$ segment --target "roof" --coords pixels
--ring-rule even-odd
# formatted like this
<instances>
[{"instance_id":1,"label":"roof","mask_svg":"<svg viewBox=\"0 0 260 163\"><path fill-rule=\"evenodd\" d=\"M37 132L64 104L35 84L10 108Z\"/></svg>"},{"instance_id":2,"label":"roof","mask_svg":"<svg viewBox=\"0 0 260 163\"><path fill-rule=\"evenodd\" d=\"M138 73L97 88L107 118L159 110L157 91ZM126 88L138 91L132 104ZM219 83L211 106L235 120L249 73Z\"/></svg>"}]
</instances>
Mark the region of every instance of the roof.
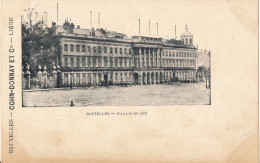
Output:
<instances>
[{"instance_id":1,"label":"roof","mask_svg":"<svg viewBox=\"0 0 260 163\"><path fill-rule=\"evenodd\" d=\"M71 29L71 33L79 35L87 35L91 36L106 37L113 38L128 39L127 35L122 33L120 33L113 31L106 30L102 28L96 29L92 28L92 29L74 28L69 28ZM64 28L64 26L58 26L58 30L56 31L63 33L70 33L69 31Z\"/></svg>"},{"instance_id":2,"label":"roof","mask_svg":"<svg viewBox=\"0 0 260 163\"><path fill-rule=\"evenodd\" d=\"M186 31L182 33L181 37L193 37L193 36L188 30L188 28L186 24L185 30Z\"/></svg>"}]
</instances>

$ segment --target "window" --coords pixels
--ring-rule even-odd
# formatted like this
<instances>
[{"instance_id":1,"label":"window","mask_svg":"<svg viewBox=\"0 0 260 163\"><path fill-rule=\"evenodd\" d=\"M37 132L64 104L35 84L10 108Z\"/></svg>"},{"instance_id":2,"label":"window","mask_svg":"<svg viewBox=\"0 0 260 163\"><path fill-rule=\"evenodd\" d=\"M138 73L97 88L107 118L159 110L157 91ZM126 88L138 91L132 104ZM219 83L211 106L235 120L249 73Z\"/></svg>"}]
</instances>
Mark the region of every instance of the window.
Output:
<instances>
[{"instance_id":1,"label":"window","mask_svg":"<svg viewBox=\"0 0 260 163\"><path fill-rule=\"evenodd\" d=\"M65 74L64 77L64 84L67 85L68 83L68 74Z\"/></svg>"},{"instance_id":2,"label":"window","mask_svg":"<svg viewBox=\"0 0 260 163\"><path fill-rule=\"evenodd\" d=\"M107 53L107 47L104 47L104 53Z\"/></svg>"},{"instance_id":3,"label":"window","mask_svg":"<svg viewBox=\"0 0 260 163\"><path fill-rule=\"evenodd\" d=\"M84 72L82 75L82 84L86 84L86 74Z\"/></svg>"},{"instance_id":4,"label":"window","mask_svg":"<svg viewBox=\"0 0 260 163\"><path fill-rule=\"evenodd\" d=\"M122 58L119 59L120 65L121 68L122 66Z\"/></svg>"},{"instance_id":5,"label":"window","mask_svg":"<svg viewBox=\"0 0 260 163\"><path fill-rule=\"evenodd\" d=\"M124 74L126 81L128 80L127 77L127 73Z\"/></svg>"},{"instance_id":6,"label":"window","mask_svg":"<svg viewBox=\"0 0 260 163\"><path fill-rule=\"evenodd\" d=\"M187 57L189 57L189 53L187 53Z\"/></svg>"},{"instance_id":7,"label":"window","mask_svg":"<svg viewBox=\"0 0 260 163\"><path fill-rule=\"evenodd\" d=\"M186 57L186 51L184 54L184 57Z\"/></svg>"},{"instance_id":8,"label":"window","mask_svg":"<svg viewBox=\"0 0 260 163\"><path fill-rule=\"evenodd\" d=\"M188 39L186 37L185 42L185 44L188 44Z\"/></svg>"},{"instance_id":9,"label":"window","mask_svg":"<svg viewBox=\"0 0 260 163\"><path fill-rule=\"evenodd\" d=\"M81 58L77 57L77 63L76 67L80 67L80 59Z\"/></svg>"},{"instance_id":10,"label":"window","mask_svg":"<svg viewBox=\"0 0 260 163\"><path fill-rule=\"evenodd\" d=\"M64 44L64 51L68 51L68 44Z\"/></svg>"},{"instance_id":11,"label":"window","mask_svg":"<svg viewBox=\"0 0 260 163\"><path fill-rule=\"evenodd\" d=\"M113 49L114 48L110 47L110 54L113 54Z\"/></svg>"},{"instance_id":12,"label":"window","mask_svg":"<svg viewBox=\"0 0 260 163\"><path fill-rule=\"evenodd\" d=\"M76 45L76 52L80 52L80 45Z\"/></svg>"},{"instance_id":13,"label":"window","mask_svg":"<svg viewBox=\"0 0 260 163\"><path fill-rule=\"evenodd\" d=\"M192 38L190 38L190 44L193 44Z\"/></svg>"},{"instance_id":14,"label":"window","mask_svg":"<svg viewBox=\"0 0 260 163\"><path fill-rule=\"evenodd\" d=\"M97 58L93 57L93 67L96 67L96 59Z\"/></svg>"},{"instance_id":15,"label":"window","mask_svg":"<svg viewBox=\"0 0 260 163\"><path fill-rule=\"evenodd\" d=\"M120 48L120 54L122 54L122 48Z\"/></svg>"},{"instance_id":16,"label":"window","mask_svg":"<svg viewBox=\"0 0 260 163\"><path fill-rule=\"evenodd\" d=\"M98 67L101 67L101 57L99 57L98 60Z\"/></svg>"},{"instance_id":17,"label":"window","mask_svg":"<svg viewBox=\"0 0 260 163\"><path fill-rule=\"evenodd\" d=\"M168 56L168 51L166 51L166 56Z\"/></svg>"},{"instance_id":18,"label":"window","mask_svg":"<svg viewBox=\"0 0 260 163\"><path fill-rule=\"evenodd\" d=\"M98 53L101 53L101 48L102 47L98 46Z\"/></svg>"},{"instance_id":19,"label":"window","mask_svg":"<svg viewBox=\"0 0 260 163\"><path fill-rule=\"evenodd\" d=\"M169 56L171 56L171 50L169 53Z\"/></svg>"},{"instance_id":20,"label":"window","mask_svg":"<svg viewBox=\"0 0 260 163\"><path fill-rule=\"evenodd\" d=\"M178 52L176 52L176 57L178 57Z\"/></svg>"},{"instance_id":21,"label":"window","mask_svg":"<svg viewBox=\"0 0 260 163\"><path fill-rule=\"evenodd\" d=\"M88 48L88 52L91 52L91 49L89 45Z\"/></svg>"},{"instance_id":22,"label":"window","mask_svg":"<svg viewBox=\"0 0 260 163\"><path fill-rule=\"evenodd\" d=\"M125 61L124 66L127 67L127 58L125 58L124 63Z\"/></svg>"},{"instance_id":23,"label":"window","mask_svg":"<svg viewBox=\"0 0 260 163\"><path fill-rule=\"evenodd\" d=\"M129 50L129 54L131 54L132 53L130 48Z\"/></svg>"},{"instance_id":24,"label":"window","mask_svg":"<svg viewBox=\"0 0 260 163\"><path fill-rule=\"evenodd\" d=\"M110 80L114 79L113 78L113 73L110 73Z\"/></svg>"},{"instance_id":25,"label":"window","mask_svg":"<svg viewBox=\"0 0 260 163\"><path fill-rule=\"evenodd\" d=\"M88 73L88 83L91 83L91 75L92 74Z\"/></svg>"},{"instance_id":26,"label":"window","mask_svg":"<svg viewBox=\"0 0 260 163\"><path fill-rule=\"evenodd\" d=\"M115 54L119 53L118 52L118 48L115 48Z\"/></svg>"},{"instance_id":27,"label":"window","mask_svg":"<svg viewBox=\"0 0 260 163\"><path fill-rule=\"evenodd\" d=\"M110 58L110 67L113 67L113 60L114 59ZM111 74L112 74L112 73L111 72ZM111 79L112 79L112 78L111 77Z\"/></svg>"},{"instance_id":28,"label":"window","mask_svg":"<svg viewBox=\"0 0 260 163\"><path fill-rule=\"evenodd\" d=\"M91 65L90 57L88 57L88 67L92 66Z\"/></svg>"},{"instance_id":29,"label":"window","mask_svg":"<svg viewBox=\"0 0 260 163\"><path fill-rule=\"evenodd\" d=\"M106 56L104 59L104 67L107 67L107 62L108 60Z\"/></svg>"},{"instance_id":30,"label":"window","mask_svg":"<svg viewBox=\"0 0 260 163\"><path fill-rule=\"evenodd\" d=\"M76 83L79 84L80 84L80 75L81 74L77 73L76 78Z\"/></svg>"},{"instance_id":31,"label":"window","mask_svg":"<svg viewBox=\"0 0 260 163\"><path fill-rule=\"evenodd\" d=\"M173 57L175 57L175 52L173 52Z\"/></svg>"},{"instance_id":32,"label":"window","mask_svg":"<svg viewBox=\"0 0 260 163\"><path fill-rule=\"evenodd\" d=\"M68 58L65 58L64 61L64 67L68 67Z\"/></svg>"},{"instance_id":33,"label":"window","mask_svg":"<svg viewBox=\"0 0 260 163\"><path fill-rule=\"evenodd\" d=\"M71 67L74 67L74 58L71 58Z\"/></svg>"},{"instance_id":34,"label":"window","mask_svg":"<svg viewBox=\"0 0 260 163\"><path fill-rule=\"evenodd\" d=\"M118 63L118 59L115 59L115 66L117 69Z\"/></svg>"},{"instance_id":35,"label":"window","mask_svg":"<svg viewBox=\"0 0 260 163\"><path fill-rule=\"evenodd\" d=\"M127 50L128 49L124 48L124 54L127 54Z\"/></svg>"},{"instance_id":36,"label":"window","mask_svg":"<svg viewBox=\"0 0 260 163\"><path fill-rule=\"evenodd\" d=\"M82 67L85 67L86 65L86 63L84 62L86 62L84 57L83 59L82 57Z\"/></svg>"},{"instance_id":37,"label":"window","mask_svg":"<svg viewBox=\"0 0 260 163\"><path fill-rule=\"evenodd\" d=\"M74 45L71 44L70 47L70 51L73 52L74 50Z\"/></svg>"},{"instance_id":38,"label":"window","mask_svg":"<svg viewBox=\"0 0 260 163\"><path fill-rule=\"evenodd\" d=\"M93 53L96 53L96 47L93 47Z\"/></svg>"},{"instance_id":39,"label":"window","mask_svg":"<svg viewBox=\"0 0 260 163\"><path fill-rule=\"evenodd\" d=\"M115 80L117 83L118 79L118 73L115 73Z\"/></svg>"},{"instance_id":40,"label":"window","mask_svg":"<svg viewBox=\"0 0 260 163\"><path fill-rule=\"evenodd\" d=\"M131 63L131 59L129 59L129 67L132 67Z\"/></svg>"},{"instance_id":41,"label":"window","mask_svg":"<svg viewBox=\"0 0 260 163\"><path fill-rule=\"evenodd\" d=\"M82 52L86 52L86 49L85 45L82 45Z\"/></svg>"}]
</instances>

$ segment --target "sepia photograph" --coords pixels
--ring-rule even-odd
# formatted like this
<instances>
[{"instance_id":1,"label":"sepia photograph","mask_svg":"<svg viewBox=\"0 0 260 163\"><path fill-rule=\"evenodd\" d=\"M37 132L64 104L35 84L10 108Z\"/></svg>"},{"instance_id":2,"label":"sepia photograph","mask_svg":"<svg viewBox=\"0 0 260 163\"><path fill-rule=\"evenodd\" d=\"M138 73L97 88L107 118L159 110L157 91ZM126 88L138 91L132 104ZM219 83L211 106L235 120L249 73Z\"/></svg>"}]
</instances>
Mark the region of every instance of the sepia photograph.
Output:
<instances>
[{"instance_id":1,"label":"sepia photograph","mask_svg":"<svg viewBox=\"0 0 260 163\"><path fill-rule=\"evenodd\" d=\"M140 16L134 16L127 22L128 17L116 20L116 13L110 13L111 17L107 15L107 9L103 7L95 8L86 8L83 16L76 14L77 8L67 11L68 3L49 3L51 9L42 5L25 8L24 13L21 17L22 41L22 103L23 107L74 106L151 106L174 105L211 105L211 73L210 69L211 51L199 45L200 40L205 40L204 36L200 37L196 34L192 23L181 16L169 15L169 19L175 20L160 23L160 17L164 16L167 11L162 11L156 14L148 12ZM139 7L134 10L130 9L125 11L125 15L141 12ZM48 14L48 11L56 10L55 14Z\"/></svg>"},{"instance_id":2,"label":"sepia photograph","mask_svg":"<svg viewBox=\"0 0 260 163\"><path fill-rule=\"evenodd\" d=\"M17 163L154 163L257 163L259 159L259 81L259 60L258 0L106 0L2 0L1 5L1 105L1 150L2 162Z\"/></svg>"}]
</instances>

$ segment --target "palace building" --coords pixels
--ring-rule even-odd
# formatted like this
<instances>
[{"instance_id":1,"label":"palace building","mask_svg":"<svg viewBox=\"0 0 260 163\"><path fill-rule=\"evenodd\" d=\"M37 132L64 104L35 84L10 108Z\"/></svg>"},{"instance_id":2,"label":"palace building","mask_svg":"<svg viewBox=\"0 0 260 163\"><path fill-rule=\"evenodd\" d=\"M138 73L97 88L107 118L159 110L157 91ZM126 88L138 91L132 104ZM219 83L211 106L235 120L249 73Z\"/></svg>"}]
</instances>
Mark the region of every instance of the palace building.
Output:
<instances>
[{"instance_id":1,"label":"palace building","mask_svg":"<svg viewBox=\"0 0 260 163\"><path fill-rule=\"evenodd\" d=\"M77 85L77 86L90 84L92 85L105 83L106 84L130 83L143 85L146 84L158 84L173 80L194 82L196 78L196 68L197 48L193 44L193 35L188 31L188 27L186 26L185 31L181 36L181 40L157 38L158 37L133 36L130 38L124 34L102 29L83 29L78 26L75 29L73 23L66 22L61 26L57 26L57 33L60 38L60 53L58 59L58 64L60 65L61 75L61 86L72 85Z\"/></svg>"}]
</instances>

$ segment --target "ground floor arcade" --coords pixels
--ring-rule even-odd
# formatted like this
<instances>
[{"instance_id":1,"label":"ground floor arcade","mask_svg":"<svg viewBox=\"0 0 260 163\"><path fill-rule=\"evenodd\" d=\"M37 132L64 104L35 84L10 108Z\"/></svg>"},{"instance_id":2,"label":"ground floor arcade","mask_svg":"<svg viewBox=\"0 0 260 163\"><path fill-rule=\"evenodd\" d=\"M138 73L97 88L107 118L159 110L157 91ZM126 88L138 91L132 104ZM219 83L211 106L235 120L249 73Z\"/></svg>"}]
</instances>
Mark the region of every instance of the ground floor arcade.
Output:
<instances>
[{"instance_id":1,"label":"ground floor arcade","mask_svg":"<svg viewBox=\"0 0 260 163\"><path fill-rule=\"evenodd\" d=\"M154 71L83 71L79 72L75 71L76 72L62 72L62 86L71 85L85 85L90 84L92 85L104 83L116 84L120 83L139 84L143 85L148 84L158 84L163 83L166 81L171 81L172 78L176 78L180 81L187 81L187 80L191 81L196 80L196 74L195 70L178 70L170 71L160 70L156 70Z\"/></svg>"}]
</instances>

